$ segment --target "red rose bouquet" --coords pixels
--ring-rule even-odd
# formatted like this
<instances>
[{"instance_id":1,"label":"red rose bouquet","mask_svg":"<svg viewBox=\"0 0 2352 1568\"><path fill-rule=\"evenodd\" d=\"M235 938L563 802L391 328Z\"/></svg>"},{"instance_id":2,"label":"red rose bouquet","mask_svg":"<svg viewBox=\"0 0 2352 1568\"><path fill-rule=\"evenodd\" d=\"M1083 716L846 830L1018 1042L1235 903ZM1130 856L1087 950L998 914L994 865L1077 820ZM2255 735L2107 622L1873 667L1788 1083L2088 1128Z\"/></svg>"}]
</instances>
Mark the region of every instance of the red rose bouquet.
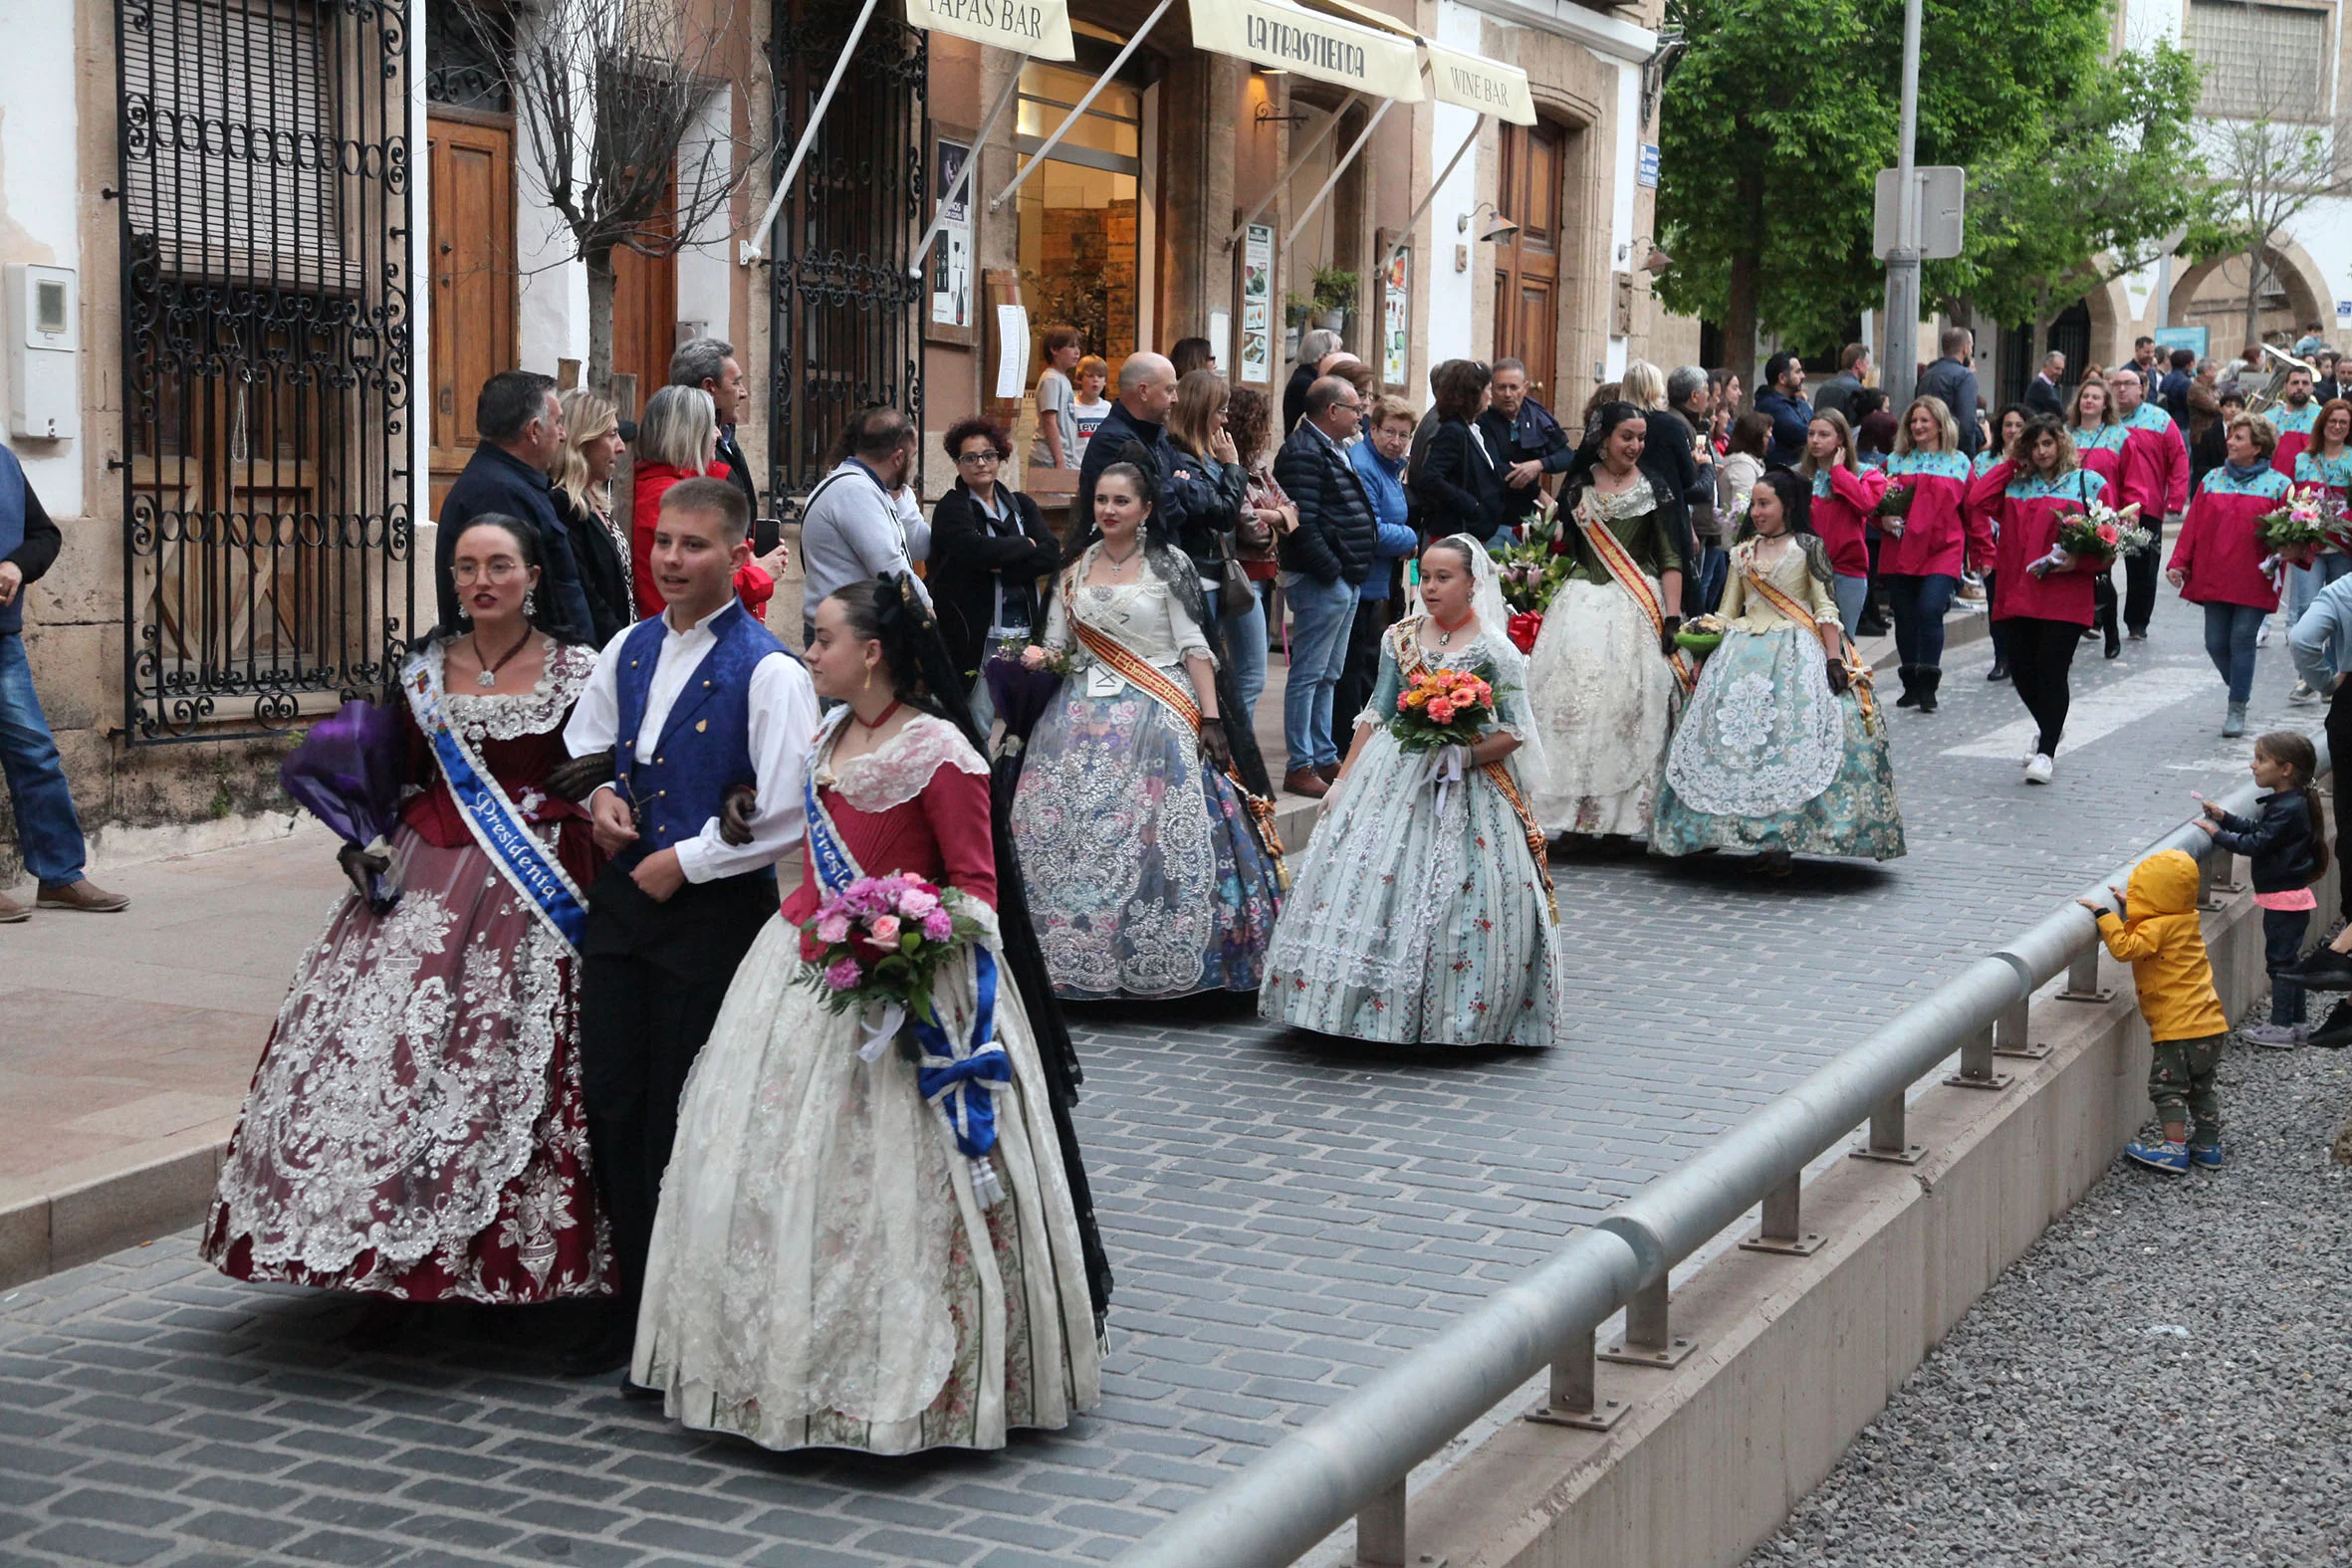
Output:
<instances>
[{"instance_id":1,"label":"red rose bouquet","mask_svg":"<svg viewBox=\"0 0 2352 1568\"><path fill-rule=\"evenodd\" d=\"M814 916L802 924L802 956L809 966L799 980L819 992L831 1012L879 1009L859 1055L872 1061L895 1035L908 1014L936 1024L930 985L943 962L983 933L979 922L952 909L948 893L909 872L878 878L860 878L823 900Z\"/></svg>"}]
</instances>

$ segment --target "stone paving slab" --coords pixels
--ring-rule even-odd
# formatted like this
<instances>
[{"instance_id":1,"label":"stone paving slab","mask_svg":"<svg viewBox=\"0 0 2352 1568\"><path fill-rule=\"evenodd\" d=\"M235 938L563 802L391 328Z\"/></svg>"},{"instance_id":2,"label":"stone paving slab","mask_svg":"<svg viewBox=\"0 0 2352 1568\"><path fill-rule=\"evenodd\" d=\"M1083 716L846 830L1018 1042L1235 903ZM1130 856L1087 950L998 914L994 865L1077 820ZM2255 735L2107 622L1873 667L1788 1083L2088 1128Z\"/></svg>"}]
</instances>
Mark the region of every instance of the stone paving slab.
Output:
<instances>
[{"instance_id":1,"label":"stone paving slab","mask_svg":"<svg viewBox=\"0 0 2352 1568\"><path fill-rule=\"evenodd\" d=\"M2155 641L2077 663L2078 690L2107 689L2130 720L2061 762L2058 786L2026 787L2013 761L1961 755L2020 714L2011 691L1983 681L1984 649L1955 650L1939 716L1891 715L1912 856L1884 867L1816 863L1773 883L1731 856L1668 865L1631 855L1583 854L1556 865L1572 952L1568 1034L1549 1051L1398 1051L1283 1034L1227 1001L1084 1008L1074 1020L1089 1070L1080 1123L1119 1280L1103 1406L1062 1434L1024 1435L1005 1453L881 1460L836 1454L781 1456L682 1432L603 1386L557 1381L543 1358L565 1329L559 1312L432 1311L388 1350L348 1345L350 1304L213 1276L177 1235L0 1295L0 1562L761 1563L810 1568L937 1563L1007 1568L1107 1560L1157 1520L1442 1327L1599 1214L2189 811L2188 793L2241 778L2250 743L2220 740L2220 682L2182 699L2173 670L2205 668L2193 611L2168 600ZM2257 684L2256 729L2287 719L2316 728L2320 711L2284 707L2285 661L2272 649Z\"/></svg>"}]
</instances>

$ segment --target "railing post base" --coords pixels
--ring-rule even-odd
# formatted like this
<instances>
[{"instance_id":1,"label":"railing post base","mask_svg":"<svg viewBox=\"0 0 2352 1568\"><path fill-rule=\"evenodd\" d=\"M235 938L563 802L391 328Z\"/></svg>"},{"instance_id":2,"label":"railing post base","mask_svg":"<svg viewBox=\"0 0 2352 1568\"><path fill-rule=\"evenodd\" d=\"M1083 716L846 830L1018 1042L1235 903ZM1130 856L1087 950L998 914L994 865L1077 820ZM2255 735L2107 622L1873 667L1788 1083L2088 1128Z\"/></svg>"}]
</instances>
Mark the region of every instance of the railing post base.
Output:
<instances>
[{"instance_id":1,"label":"railing post base","mask_svg":"<svg viewBox=\"0 0 2352 1568\"><path fill-rule=\"evenodd\" d=\"M2014 1080L2012 1075L1997 1071L1993 1065L1995 1031L1989 1027L1972 1036L1962 1046L1960 1071L1944 1078L1943 1082L1948 1086L1997 1091L2004 1089Z\"/></svg>"},{"instance_id":2,"label":"railing post base","mask_svg":"<svg viewBox=\"0 0 2352 1568\"><path fill-rule=\"evenodd\" d=\"M1925 1145L1908 1142L1906 1135L1906 1103L1903 1092L1899 1091L1872 1111L1865 1146L1849 1151L1851 1158L1914 1166L1923 1160L1927 1152Z\"/></svg>"},{"instance_id":3,"label":"railing post base","mask_svg":"<svg viewBox=\"0 0 2352 1568\"><path fill-rule=\"evenodd\" d=\"M1697 1342L1689 1337L1672 1335L1668 1317L1668 1280L1663 1277L1638 1291L1628 1308L1625 1338L1599 1353L1598 1359L1613 1363L1658 1368L1676 1367L1697 1348Z\"/></svg>"},{"instance_id":4,"label":"railing post base","mask_svg":"<svg viewBox=\"0 0 2352 1568\"><path fill-rule=\"evenodd\" d=\"M1602 1400L1597 1397L1593 1332L1588 1329L1579 1334L1551 1365L1546 1402L1526 1412L1525 1420L1542 1424L1562 1426L1592 1432L1606 1432L1627 1412L1627 1404L1615 1399Z\"/></svg>"},{"instance_id":5,"label":"railing post base","mask_svg":"<svg viewBox=\"0 0 2352 1568\"><path fill-rule=\"evenodd\" d=\"M1357 1516L1357 1547L1354 1568L1447 1568L1447 1558L1427 1553L1410 1553L1406 1545L1406 1483L1401 1479L1369 1500Z\"/></svg>"},{"instance_id":6,"label":"railing post base","mask_svg":"<svg viewBox=\"0 0 2352 1568\"><path fill-rule=\"evenodd\" d=\"M1737 1243L1741 1249L1782 1255L1807 1256L1818 1250L1825 1239L1817 1232L1803 1231L1801 1223L1801 1171L1790 1175L1766 1194L1762 1206L1762 1224L1759 1231Z\"/></svg>"},{"instance_id":7,"label":"railing post base","mask_svg":"<svg viewBox=\"0 0 2352 1568\"><path fill-rule=\"evenodd\" d=\"M2031 1038L2030 998L2023 998L2004 1009L1997 1019L1992 1054L2015 1059L2032 1060L2046 1059L2052 1049L2045 1043L2034 1042Z\"/></svg>"}]
</instances>

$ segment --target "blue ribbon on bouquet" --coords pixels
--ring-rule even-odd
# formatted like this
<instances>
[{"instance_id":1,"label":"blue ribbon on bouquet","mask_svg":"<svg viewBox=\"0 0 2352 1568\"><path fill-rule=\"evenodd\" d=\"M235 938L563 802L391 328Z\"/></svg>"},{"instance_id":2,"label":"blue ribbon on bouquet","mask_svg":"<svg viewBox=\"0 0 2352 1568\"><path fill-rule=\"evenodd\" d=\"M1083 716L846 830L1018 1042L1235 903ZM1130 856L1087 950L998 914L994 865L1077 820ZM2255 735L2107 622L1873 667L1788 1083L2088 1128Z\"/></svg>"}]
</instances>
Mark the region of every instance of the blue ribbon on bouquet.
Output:
<instances>
[{"instance_id":1,"label":"blue ribbon on bouquet","mask_svg":"<svg viewBox=\"0 0 2352 1568\"><path fill-rule=\"evenodd\" d=\"M977 1162L994 1150L997 1136L994 1096L1012 1082L1011 1064L1002 1044L994 1038L994 1018L999 976L994 956L986 947L976 947L977 981L976 1014L969 1050L960 1054L938 1022L917 1018L913 1030L922 1052L918 1067L918 1091L945 1115L961 1152Z\"/></svg>"}]
</instances>

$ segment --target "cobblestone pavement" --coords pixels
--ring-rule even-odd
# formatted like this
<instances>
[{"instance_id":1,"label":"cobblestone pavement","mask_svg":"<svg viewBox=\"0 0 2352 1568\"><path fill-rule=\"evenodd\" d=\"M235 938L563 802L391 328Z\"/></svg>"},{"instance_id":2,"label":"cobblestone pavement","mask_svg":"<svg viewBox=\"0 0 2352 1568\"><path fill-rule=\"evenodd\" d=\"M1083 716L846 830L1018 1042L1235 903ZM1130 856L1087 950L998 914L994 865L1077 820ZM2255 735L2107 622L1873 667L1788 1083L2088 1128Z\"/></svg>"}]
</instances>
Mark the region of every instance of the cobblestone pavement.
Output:
<instances>
[{"instance_id":1,"label":"cobblestone pavement","mask_svg":"<svg viewBox=\"0 0 2352 1568\"><path fill-rule=\"evenodd\" d=\"M1955 652L1940 716L1891 713L1911 856L1886 867L1817 863L1773 884L1728 856L1671 866L1633 856L1582 856L1557 866L1573 971L1569 1033L1550 1051L1396 1052L1282 1035L1225 1003L1090 1009L1078 1020L1089 1069L1082 1129L1119 1279L1104 1403L1065 1434L1022 1436L1007 1453L881 1462L834 1455L781 1456L682 1433L602 1387L549 1377L544 1352L561 1328L544 1317L437 1311L388 1352L349 1347L350 1305L226 1281L196 1266L182 1235L21 1289L0 1300L0 1559L223 1564L262 1561L578 1563L751 1562L809 1568L938 1563L1006 1568L1106 1559L1219 1476L1418 1343L1586 1222L1938 983L1972 952L2029 921L2188 811L2188 792L2239 779L2249 745L2218 738L2224 691L2202 656L2194 610L2167 600L2155 640L2076 664L2082 735L2050 789L2020 783L2014 694L1984 681L1985 646ZM2265 653L2254 717L2317 726L2319 710L2285 708L2285 658Z\"/></svg>"},{"instance_id":2,"label":"cobblestone pavement","mask_svg":"<svg viewBox=\"0 0 2352 1568\"><path fill-rule=\"evenodd\" d=\"M2219 1071L2229 1165L2182 1182L2119 1166L1997 1281L1781 1528L1750 1558L1748 1568L1943 1568L1950 1564L2221 1564L2299 1568L2352 1563L2352 1414L2344 1400L2352 1366L2342 1315L2352 1287L2352 1236L2343 1224L2352 1170L2330 1162L2330 1145L2352 1104L2352 1052L2315 1050L2280 1053L2234 1045Z\"/></svg>"}]
</instances>

